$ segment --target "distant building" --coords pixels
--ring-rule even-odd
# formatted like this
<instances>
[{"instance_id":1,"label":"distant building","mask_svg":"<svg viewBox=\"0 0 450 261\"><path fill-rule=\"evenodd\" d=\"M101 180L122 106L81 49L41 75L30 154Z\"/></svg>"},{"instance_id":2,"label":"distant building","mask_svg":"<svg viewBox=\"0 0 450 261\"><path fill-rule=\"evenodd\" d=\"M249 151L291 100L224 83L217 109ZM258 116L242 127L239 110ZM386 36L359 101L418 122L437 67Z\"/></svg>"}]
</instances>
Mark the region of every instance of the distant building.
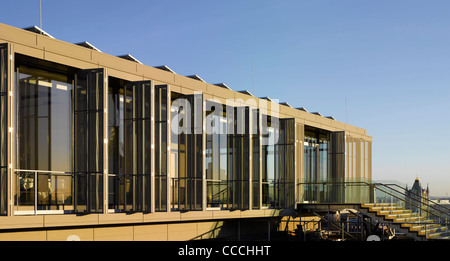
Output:
<instances>
[{"instance_id":1,"label":"distant building","mask_svg":"<svg viewBox=\"0 0 450 261\"><path fill-rule=\"evenodd\" d=\"M429 187L423 188L420 182L418 176L410 190L409 188L408 190L408 186L406 186L406 207L410 209L414 212L416 212L420 209L427 205L427 201L431 200L430 199L430 192Z\"/></svg>"}]
</instances>

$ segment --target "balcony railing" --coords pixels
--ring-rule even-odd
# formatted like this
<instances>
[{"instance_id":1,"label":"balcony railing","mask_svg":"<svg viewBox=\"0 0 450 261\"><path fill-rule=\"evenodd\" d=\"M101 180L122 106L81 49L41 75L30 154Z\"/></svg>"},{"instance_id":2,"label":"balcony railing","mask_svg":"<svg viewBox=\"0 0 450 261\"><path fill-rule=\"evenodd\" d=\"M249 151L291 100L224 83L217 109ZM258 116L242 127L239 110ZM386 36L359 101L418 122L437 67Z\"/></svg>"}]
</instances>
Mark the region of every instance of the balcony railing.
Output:
<instances>
[{"instance_id":1,"label":"balcony railing","mask_svg":"<svg viewBox=\"0 0 450 261\"><path fill-rule=\"evenodd\" d=\"M15 215L30 215L45 214L60 214L73 211L73 174L69 172L55 171L30 170L16 169L14 173L15 191L14 190L15 200Z\"/></svg>"},{"instance_id":2,"label":"balcony railing","mask_svg":"<svg viewBox=\"0 0 450 261\"><path fill-rule=\"evenodd\" d=\"M193 177L180 177L171 179L172 197L171 208L175 211L183 211L202 210L202 179Z\"/></svg>"}]
</instances>

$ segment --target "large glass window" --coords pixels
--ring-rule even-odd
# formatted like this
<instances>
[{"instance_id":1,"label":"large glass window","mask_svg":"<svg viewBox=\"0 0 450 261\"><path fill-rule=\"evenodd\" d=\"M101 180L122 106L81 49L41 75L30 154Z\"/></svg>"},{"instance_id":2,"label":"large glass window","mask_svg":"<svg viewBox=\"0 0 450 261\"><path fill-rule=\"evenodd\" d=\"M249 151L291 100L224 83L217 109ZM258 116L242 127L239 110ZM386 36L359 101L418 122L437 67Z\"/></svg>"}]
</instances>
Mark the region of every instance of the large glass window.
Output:
<instances>
[{"instance_id":1,"label":"large glass window","mask_svg":"<svg viewBox=\"0 0 450 261\"><path fill-rule=\"evenodd\" d=\"M221 104L210 101L206 101L206 117L207 121L206 146L207 196L207 201L208 207L218 207L226 209L248 209L250 196L249 191L250 182L249 177L249 108L245 107L241 107L225 106Z\"/></svg>"},{"instance_id":2,"label":"large glass window","mask_svg":"<svg viewBox=\"0 0 450 261\"><path fill-rule=\"evenodd\" d=\"M72 192L72 90L73 77L70 73L53 72L23 65L19 61L16 70L17 82L16 86L17 118L16 160L17 164L16 177L17 194L16 201L19 210L62 210L73 209Z\"/></svg>"},{"instance_id":3,"label":"large glass window","mask_svg":"<svg viewBox=\"0 0 450 261\"><path fill-rule=\"evenodd\" d=\"M202 210L202 186L203 161L202 136L202 122L203 108L202 95L183 95L175 92L171 92L171 143L170 147L171 153L170 157L171 163L170 170L171 174L172 200L172 209L185 211L190 210Z\"/></svg>"},{"instance_id":4,"label":"large glass window","mask_svg":"<svg viewBox=\"0 0 450 261\"><path fill-rule=\"evenodd\" d=\"M72 169L72 134L72 80L68 76L35 69L23 66L18 67L18 116L17 120L18 128L18 149L17 153L18 157L17 165L19 169L30 170L44 170L65 171L70 172Z\"/></svg>"},{"instance_id":5,"label":"large glass window","mask_svg":"<svg viewBox=\"0 0 450 261\"><path fill-rule=\"evenodd\" d=\"M252 124L252 158L251 162L252 166L252 204L253 202L252 209L259 209L261 204L261 200L260 194L261 190L260 173L260 132L259 123L260 125L259 113L259 109L252 109L252 116L251 120Z\"/></svg>"},{"instance_id":6,"label":"large glass window","mask_svg":"<svg viewBox=\"0 0 450 261\"><path fill-rule=\"evenodd\" d=\"M108 161L109 165L108 168L109 172L108 177L108 187L109 191L108 196L109 209L121 210L125 210L125 190L125 180L122 176L124 172L124 159L125 155L124 148L124 106L125 102L124 87L127 82L116 78L110 77L108 81L108 135L109 139L108 144Z\"/></svg>"},{"instance_id":7,"label":"large glass window","mask_svg":"<svg viewBox=\"0 0 450 261\"><path fill-rule=\"evenodd\" d=\"M305 167L304 178L305 182L309 184L305 188L306 197L305 200L310 201L317 201L324 198L328 186L318 185L319 182L324 182L329 181L328 172L328 149L329 145L328 132L307 126L305 126L304 143L304 163Z\"/></svg>"},{"instance_id":8,"label":"large glass window","mask_svg":"<svg viewBox=\"0 0 450 261\"><path fill-rule=\"evenodd\" d=\"M109 207L116 210L149 212L151 204L150 186L151 178L151 109L150 105L151 99L151 84L149 81L137 82L127 82L113 77L109 77L108 99L109 103L108 125L109 127L109 176L108 180L109 184Z\"/></svg>"},{"instance_id":9,"label":"large glass window","mask_svg":"<svg viewBox=\"0 0 450 261\"><path fill-rule=\"evenodd\" d=\"M279 139L275 146L276 162L276 179L275 183L276 195L276 207L281 208L289 208L294 207L295 197L294 198L295 162L295 123L294 119L280 119L280 124Z\"/></svg>"},{"instance_id":10,"label":"large glass window","mask_svg":"<svg viewBox=\"0 0 450 261\"><path fill-rule=\"evenodd\" d=\"M262 137L265 141L262 145L262 173L261 171L262 179L262 205L265 207L274 206L275 202L274 197L274 190L275 168L275 135L278 135L278 119L272 121L272 117L267 115L262 114Z\"/></svg>"},{"instance_id":11,"label":"large glass window","mask_svg":"<svg viewBox=\"0 0 450 261\"><path fill-rule=\"evenodd\" d=\"M342 187L342 182L344 181L345 161L345 132L331 132L309 126L305 126L304 155L305 168L304 177L305 184L304 186L305 200L315 202L340 202L344 199L343 195L344 191Z\"/></svg>"},{"instance_id":12,"label":"large glass window","mask_svg":"<svg viewBox=\"0 0 450 261\"><path fill-rule=\"evenodd\" d=\"M233 116L230 128L232 128L234 132L228 134L228 151L232 159L231 160L232 164L229 168L229 172L230 187L232 188L230 201L232 209L243 209L241 210L249 209L250 189L249 191L250 181L249 165L250 163L250 154L249 112L249 107L235 107L228 110Z\"/></svg>"},{"instance_id":13,"label":"large glass window","mask_svg":"<svg viewBox=\"0 0 450 261\"><path fill-rule=\"evenodd\" d=\"M295 125L293 119L279 119L266 115L262 115L262 135L263 139L262 148L262 203L264 207L283 208L293 207L294 200L295 158L295 154L294 150L295 146Z\"/></svg>"},{"instance_id":14,"label":"large glass window","mask_svg":"<svg viewBox=\"0 0 450 261\"><path fill-rule=\"evenodd\" d=\"M222 104L206 101L206 152L206 156L205 160L206 164L207 192L207 207L212 208L228 208L229 190L228 185L228 171L229 159L231 159L228 154L227 115L227 110Z\"/></svg>"}]
</instances>

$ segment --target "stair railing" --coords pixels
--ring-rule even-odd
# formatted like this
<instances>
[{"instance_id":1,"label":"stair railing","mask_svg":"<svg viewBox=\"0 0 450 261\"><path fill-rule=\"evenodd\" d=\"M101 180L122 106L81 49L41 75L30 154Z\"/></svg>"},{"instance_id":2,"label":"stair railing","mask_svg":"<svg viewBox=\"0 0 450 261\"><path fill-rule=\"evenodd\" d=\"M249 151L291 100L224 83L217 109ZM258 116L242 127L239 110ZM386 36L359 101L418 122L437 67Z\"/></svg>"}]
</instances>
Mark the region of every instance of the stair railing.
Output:
<instances>
[{"instance_id":1,"label":"stair railing","mask_svg":"<svg viewBox=\"0 0 450 261\"><path fill-rule=\"evenodd\" d=\"M405 208L408 206L416 207L420 211L418 214L426 213L429 216L435 217L440 222L448 224L450 212L450 209L421 196L413 193L407 194L405 189L395 184L372 183L361 181L334 182L332 181L328 182L301 182L296 184L299 186L303 186L313 191L319 191L319 188L313 188L313 186L321 186L323 191L325 191L325 186L340 186L344 189L350 186L362 186L370 189L363 191L369 194L363 196L360 198L368 198L372 200L361 202L347 202L346 197L335 198L330 200L330 197L324 197L328 200L321 202L320 197L316 198L315 202L320 203L375 203L377 199L375 191L377 190L396 199L397 201L405 204ZM298 189L299 192L303 190ZM414 198L410 195L414 195Z\"/></svg>"}]
</instances>

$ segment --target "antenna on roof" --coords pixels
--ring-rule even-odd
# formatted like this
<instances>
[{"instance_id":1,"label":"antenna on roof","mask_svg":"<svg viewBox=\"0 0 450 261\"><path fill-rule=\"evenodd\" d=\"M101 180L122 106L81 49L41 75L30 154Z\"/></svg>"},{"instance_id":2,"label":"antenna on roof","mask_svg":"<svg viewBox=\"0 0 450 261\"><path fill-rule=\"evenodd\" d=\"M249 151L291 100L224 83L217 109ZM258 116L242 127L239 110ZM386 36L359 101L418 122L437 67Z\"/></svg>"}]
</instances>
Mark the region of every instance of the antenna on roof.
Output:
<instances>
[{"instance_id":1,"label":"antenna on roof","mask_svg":"<svg viewBox=\"0 0 450 261\"><path fill-rule=\"evenodd\" d=\"M42 27L42 0L40 0L39 3L40 17L40 29L44 29Z\"/></svg>"}]
</instances>

